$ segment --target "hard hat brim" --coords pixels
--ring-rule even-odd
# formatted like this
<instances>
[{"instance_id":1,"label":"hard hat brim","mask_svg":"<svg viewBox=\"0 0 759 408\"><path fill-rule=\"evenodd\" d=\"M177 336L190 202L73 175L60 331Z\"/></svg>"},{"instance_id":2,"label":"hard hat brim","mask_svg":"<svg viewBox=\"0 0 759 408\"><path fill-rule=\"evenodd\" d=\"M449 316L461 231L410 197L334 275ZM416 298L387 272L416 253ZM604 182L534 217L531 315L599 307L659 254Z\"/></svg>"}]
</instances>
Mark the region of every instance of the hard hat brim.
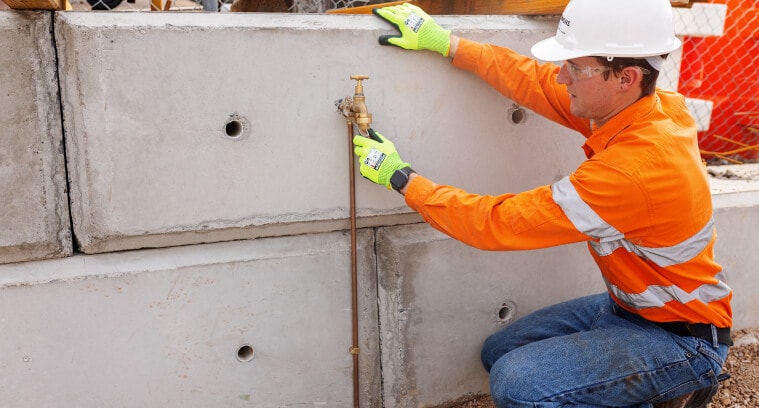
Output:
<instances>
[{"instance_id":1,"label":"hard hat brim","mask_svg":"<svg viewBox=\"0 0 759 408\"><path fill-rule=\"evenodd\" d=\"M541 41L533 45L531 51L534 57L540 60L550 62L564 61L570 59L591 56L625 57L642 58L658 55L668 54L680 48L681 44L681 40L673 36L663 48L656 50L649 49L644 52L620 52L610 53L597 50L574 48L568 48L557 41L556 36Z\"/></svg>"},{"instance_id":2,"label":"hard hat brim","mask_svg":"<svg viewBox=\"0 0 759 408\"><path fill-rule=\"evenodd\" d=\"M541 41L533 45L531 49L532 54L538 59L543 61L552 62L560 61L592 55L592 54L589 50L573 49L572 50L568 49L559 43L554 36Z\"/></svg>"}]
</instances>

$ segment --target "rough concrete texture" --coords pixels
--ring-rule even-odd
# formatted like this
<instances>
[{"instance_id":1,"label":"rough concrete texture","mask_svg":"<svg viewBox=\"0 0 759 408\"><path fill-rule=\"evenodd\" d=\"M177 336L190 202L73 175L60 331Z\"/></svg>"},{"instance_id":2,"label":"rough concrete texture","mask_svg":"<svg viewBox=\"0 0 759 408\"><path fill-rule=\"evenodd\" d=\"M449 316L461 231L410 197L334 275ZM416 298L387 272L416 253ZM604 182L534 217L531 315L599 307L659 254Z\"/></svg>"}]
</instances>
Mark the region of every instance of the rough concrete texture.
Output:
<instances>
[{"instance_id":1,"label":"rough concrete texture","mask_svg":"<svg viewBox=\"0 0 759 408\"><path fill-rule=\"evenodd\" d=\"M377 36L391 30L374 16L294 15L243 13L210 15L193 13L68 13L57 14L56 27L71 185L72 212L75 235L84 253L342 229L347 228L349 139L345 120L338 115L334 101L354 93L353 73L370 75L363 87L376 129L393 139L406 161L443 183L452 183L482 194L523 189L535 183L550 183L576 166L581 159L581 137L527 112L525 120L515 125L509 112L513 104L470 74L453 68L447 60L431 53L414 53L377 45ZM555 20L481 16L468 18L440 17L441 22L472 38L491 41L529 53L529 45L555 31ZM414 221L401 198L357 177L357 204L362 226ZM227 137L224 126L231 117L244 124L240 136ZM487 163L488 172L509 177L482 177L481 173L460 170Z\"/></svg>"},{"instance_id":2,"label":"rough concrete texture","mask_svg":"<svg viewBox=\"0 0 759 408\"><path fill-rule=\"evenodd\" d=\"M759 163L751 163L749 164L708 166L708 172L710 179L710 185L713 196L729 193L759 191Z\"/></svg>"},{"instance_id":3,"label":"rough concrete texture","mask_svg":"<svg viewBox=\"0 0 759 408\"><path fill-rule=\"evenodd\" d=\"M348 233L333 233L88 256L77 256L60 260L0 265L0 309L6 311L0 321L0 390L0 407L198 407L353 407L353 358L349 351L352 344L350 242ZM358 233L360 351L361 407L380 407L378 330L372 230Z\"/></svg>"},{"instance_id":4,"label":"rough concrete texture","mask_svg":"<svg viewBox=\"0 0 759 408\"><path fill-rule=\"evenodd\" d=\"M759 252L756 245L759 240L759 229L757 229L757 219L759 219L759 189L752 191L738 192L715 195L715 222L718 229L718 239L715 249L716 258L722 265L727 274L729 284L735 293L732 302L734 317L734 327L738 329L759 326L759 316L756 312L759 308L759 282L756 278L757 266L759 266Z\"/></svg>"},{"instance_id":5,"label":"rough concrete texture","mask_svg":"<svg viewBox=\"0 0 759 408\"><path fill-rule=\"evenodd\" d=\"M480 251L453 240L423 224L418 225L380 228L377 237L379 303L381 334L383 387L386 407L404 408L438 406L466 395L489 392L487 375L479 361L480 346L487 336L517 318L546 305L579 296L604 291L603 282L584 244L578 244L537 251L503 252Z\"/></svg>"},{"instance_id":6,"label":"rough concrete texture","mask_svg":"<svg viewBox=\"0 0 759 408\"><path fill-rule=\"evenodd\" d=\"M58 87L56 73L56 61L51 31L52 12L5 11L0 14L0 127L0 183L3 189L0 200L0 263L6 263L66 256L71 254L72 249L67 200L65 193L66 184Z\"/></svg>"}]
</instances>

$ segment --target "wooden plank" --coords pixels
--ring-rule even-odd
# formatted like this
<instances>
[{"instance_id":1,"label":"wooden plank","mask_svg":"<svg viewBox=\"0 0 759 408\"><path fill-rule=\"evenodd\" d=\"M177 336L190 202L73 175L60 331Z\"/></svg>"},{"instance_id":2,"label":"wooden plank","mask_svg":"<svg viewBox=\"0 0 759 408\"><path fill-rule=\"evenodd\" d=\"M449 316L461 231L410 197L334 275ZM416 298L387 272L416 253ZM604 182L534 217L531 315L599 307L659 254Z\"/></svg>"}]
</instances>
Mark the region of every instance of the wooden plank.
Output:
<instances>
[{"instance_id":1,"label":"wooden plank","mask_svg":"<svg viewBox=\"0 0 759 408\"><path fill-rule=\"evenodd\" d=\"M480 15L493 14L510 14L529 15L552 14L560 14L567 5L568 0L511 0L507 1L499 0L416 0L415 3L429 14L433 14L437 15L448 14Z\"/></svg>"},{"instance_id":2,"label":"wooden plank","mask_svg":"<svg viewBox=\"0 0 759 408\"><path fill-rule=\"evenodd\" d=\"M706 2L710 0L670 0L671 5L674 7L688 8L692 7L693 4L697 2Z\"/></svg>"},{"instance_id":3,"label":"wooden plank","mask_svg":"<svg viewBox=\"0 0 759 408\"><path fill-rule=\"evenodd\" d=\"M405 1L396 1L384 3L353 7L344 8L327 10L326 13L331 14L372 14L372 9L376 8L387 7L391 6L398 5L408 2L409 3L415 3L415 0L407 0Z\"/></svg>"},{"instance_id":4,"label":"wooden plank","mask_svg":"<svg viewBox=\"0 0 759 408\"><path fill-rule=\"evenodd\" d=\"M151 11L167 11L170 9L172 1L170 0L151 0Z\"/></svg>"},{"instance_id":5,"label":"wooden plank","mask_svg":"<svg viewBox=\"0 0 759 408\"><path fill-rule=\"evenodd\" d=\"M506 1L500 0L409 0L405 2L415 4L425 10L430 15L453 15L457 14L466 15L550 15L561 14L570 0L510 0ZM405 1L395 1L386 3L331 10L326 13L339 14L370 14L373 8L388 6L402 3ZM692 3L706 0L670 0L671 5L675 7L690 7Z\"/></svg>"},{"instance_id":6,"label":"wooden plank","mask_svg":"<svg viewBox=\"0 0 759 408\"><path fill-rule=\"evenodd\" d=\"M3 0L11 9L28 9L51 10L67 10L67 6L68 2L67 0Z\"/></svg>"},{"instance_id":7,"label":"wooden plank","mask_svg":"<svg viewBox=\"0 0 759 408\"><path fill-rule=\"evenodd\" d=\"M370 14L373 8L395 5L406 2L414 4L425 10L430 15L450 15L454 14L471 15L500 14L560 14L569 0L511 0L507 1L497 0L408 0L406 1L397 1L356 7L331 10L326 12L332 14Z\"/></svg>"}]
</instances>

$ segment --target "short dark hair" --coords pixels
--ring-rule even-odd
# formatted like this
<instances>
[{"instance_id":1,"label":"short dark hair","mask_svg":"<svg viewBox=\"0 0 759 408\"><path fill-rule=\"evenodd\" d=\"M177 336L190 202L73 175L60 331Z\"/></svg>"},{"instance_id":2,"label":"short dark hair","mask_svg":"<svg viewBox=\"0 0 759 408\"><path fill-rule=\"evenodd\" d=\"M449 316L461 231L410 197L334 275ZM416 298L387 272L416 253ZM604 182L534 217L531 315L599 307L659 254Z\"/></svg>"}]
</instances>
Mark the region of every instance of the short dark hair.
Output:
<instances>
[{"instance_id":1,"label":"short dark hair","mask_svg":"<svg viewBox=\"0 0 759 408\"><path fill-rule=\"evenodd\" d=\"M650 73L643 75L641 82L642 96L647 96L653 94L656 88L656 83L659 75L659 71L653 68L646 59L642 58L620 57L615 57L610 61L606 58L608 57L596 56L595 57L600 64L611 67L613 69L604 73L604 79L608 81L611 71L617 76L621 73L624 68L634 66L646 69ZM660 55L664 59L666 59L668 54Z\"/></svg>"}]
</instances>

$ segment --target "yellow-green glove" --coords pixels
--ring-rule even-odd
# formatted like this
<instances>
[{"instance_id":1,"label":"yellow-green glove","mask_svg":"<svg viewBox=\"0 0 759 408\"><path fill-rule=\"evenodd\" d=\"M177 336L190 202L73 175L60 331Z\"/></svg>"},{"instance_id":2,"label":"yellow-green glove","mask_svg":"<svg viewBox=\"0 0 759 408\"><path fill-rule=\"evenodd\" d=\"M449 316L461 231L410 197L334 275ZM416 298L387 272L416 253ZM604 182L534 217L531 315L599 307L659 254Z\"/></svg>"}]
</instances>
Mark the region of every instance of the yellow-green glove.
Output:
<instances>
[{"instance_id":1,"label":"yellow-green glove","mask_svg":"<svg viewBox=\"0 0 759 408\"><path fill-rule=\"evenodd\" d=\"M372 9L373 13L395 26L399 29L401 35L383 35L378 38L381 45L392 45L411 50L430 50L438 52L444 56L448 56L450 48L450 30L446 30L441 27L425 12L420 7L406 3L399 5Z\"/></svg>"},{"instance_id":2,"label":"yellow-green glove","mask_svg":"<svg viewBox=\"0 0 759 408\"><path fill-rule=\"evenodd\" d=\"M411 166L407 163L403 162L396 150L394 144L372 129L369 129L370 138L359 135L353 137L354 153L359 157L360 171L362 176L375 183L385 186L391 190L390 179L395 172L394 171Z\"/></svg>"}]
</instances>

